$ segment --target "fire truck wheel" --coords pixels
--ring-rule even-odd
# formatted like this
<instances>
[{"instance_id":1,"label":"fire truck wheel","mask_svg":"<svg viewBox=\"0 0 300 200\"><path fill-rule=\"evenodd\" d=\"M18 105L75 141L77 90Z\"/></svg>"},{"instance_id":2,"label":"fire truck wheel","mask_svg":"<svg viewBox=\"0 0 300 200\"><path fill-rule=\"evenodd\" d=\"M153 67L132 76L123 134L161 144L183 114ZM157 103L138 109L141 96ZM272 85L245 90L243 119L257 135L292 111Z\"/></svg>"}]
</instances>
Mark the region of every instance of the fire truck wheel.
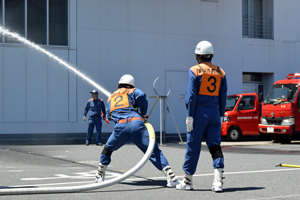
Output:
<instances>
[{"instance_id":1,"label":"fire truck wheel","mask_svg":"<svg viewBox=\"0 0 300 200\"><path fill-rule=\"evenodd\" d=\"M278 137L281 137L277 135L273 135L272 138L272 142L275 143L279 143L280 138Z\"/></svg>"},{"instance_id":2,"label":"fire truck wheel","mask_svg":"<svg viewBox=\"0 0 300 200\"><path fill-rule=\"evenodd\" d=\"M238 141L240 139L241 135L242 135L240 130L239 129L235 127L232 127L228 130L227 135L227 139L231 141Z\"/></svg>"},{"instance_id":3,"label":"fire truck wheel","mask_svg":"<svg viewBox=\"0 0 300 200\"><path fill-rule=\"evenodd\" d=\"M281 139L278 141L282 144L290 144L291 142L291 138L292 140L291 136L287 135L283 135Z\"/></svg>"},{"instance_id":4,"label":"fire truck wheel","mask_svg":"<svg viewBox=\"0 0 300 200\"><path fill-rule=\"evenodd\" d=\"M293 138L289 135L274 135L273 138L273 143L289 144L291 143L291 139Z\"/></svg>"}]
</instances>

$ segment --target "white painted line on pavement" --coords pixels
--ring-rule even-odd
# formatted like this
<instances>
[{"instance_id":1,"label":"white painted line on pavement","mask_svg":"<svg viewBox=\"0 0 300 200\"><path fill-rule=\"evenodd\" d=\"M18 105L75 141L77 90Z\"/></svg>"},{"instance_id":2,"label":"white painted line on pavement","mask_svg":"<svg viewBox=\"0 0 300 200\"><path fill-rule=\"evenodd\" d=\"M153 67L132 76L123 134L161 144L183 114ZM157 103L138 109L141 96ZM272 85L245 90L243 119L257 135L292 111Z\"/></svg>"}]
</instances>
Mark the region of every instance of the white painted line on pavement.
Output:
<instances>
[{"instance_id":1,"label":"white painted line on pavement","mask_svg":"<svg viewBox=\"0 0 300 200\"><path fill-rule=\"evenodd\" d=\"M8 173L15 172L23 172L25 170L0 170L0 172L10 172Z\"/></svg>"},{"instance_id":2,"label":"white painted line on pavement","mask_svg":"<svg viewBox=\"0 0 300 200\"><path fill-rule=\"evenodd\" d=\"M25 185L9 186L9 188L12 188L17 187L15 188L22 187L35 187L44 186L48 186L63 185L78 184L82 184L86 183L90 184L91 183L95 183L94 179L93 181L89 181L75 182L69 182L59 183L43 184L37 184Z\"/></svg>"},{"instance_id":3,"label":"white painted line on pavement","mask_svg":"<svg viewBox=\"0 0 300 200\"><path fill-rule=\"evenodd\" d=\"M254 171L249 171L233 172L224 172L224 175L235 174L244 174L257 173L274 172L287 171L300 170L300 168L289 168L287 169L268 170L264 170ZM164 179L167 177L149 177L151 178L146 178L142 179L144 178L127 179L124 181L132 181L148 179ZM212 173L210 174L197 174L192 176L194 177L198 177L209 176L213 176L214 174ZM184 177L182 176L176 176L179 177Z\"/></svg>"},{"instance_id":4,"label":"white painted line on pavement","mask_svg":"<svg viewBox=\"0 0 300 200\"><path fill-rule=\"evenodd\" d=\"M290 195L282 196L268 197L262 198L248 199L244 199L247 200L261 200L276 199L284 199L296 197L300 197L300 195L298 194L296 195Z\"/></svg>"},{"instance_id":5,"label":"white painted line on pavement","mask_svg":"<svg viewBox=\"0 0 300 200\"><path fill-rule=\"evenodd\" d=\"M224 175L244 174L258 173L277 172L291 171L300 170L300 168L289 168L287 169L282 169L266 170L250 171L232 172L225 172ZM27 187L32 186L30 187L46 186L61 185L74 184L93 183L95 182L93 181L85 181L81 182L69 182L57 183L43 184L27 185L9 186L12 187ZM166 179L166 177L147 177L143 178L137 178L127 179L121 182L128 182L146 180L157 180ZM213 176L214 174L212 173L210 174L198 174L194 175L194 177ZM179 178L184 176L176 176L179 177ZM85 178L87 178L86 176ZM42 177L41 179L43 179ZM67 176L66 177L67 179Z\"/></svg>"}]
</instances>

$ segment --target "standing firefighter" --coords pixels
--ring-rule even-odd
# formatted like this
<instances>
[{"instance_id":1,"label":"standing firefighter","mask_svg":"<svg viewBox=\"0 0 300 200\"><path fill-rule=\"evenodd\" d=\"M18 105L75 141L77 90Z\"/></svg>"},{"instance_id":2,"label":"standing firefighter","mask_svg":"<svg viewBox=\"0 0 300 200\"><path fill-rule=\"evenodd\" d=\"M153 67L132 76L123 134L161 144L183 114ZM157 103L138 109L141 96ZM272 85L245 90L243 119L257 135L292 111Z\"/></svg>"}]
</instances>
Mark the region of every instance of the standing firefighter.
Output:
<instances>
[{"instance_id":1,"label":"standing firefighter","mask_svg":"<svg viewBox=\"0 0 300 200\"><path fill-rule=\"evenodd\" d=\"M188 80L185 100L187 112L186 124L187 128L187 137L185 161L183 165L183 169L185 173L183 180L176 187L177 189L186 190L193 190L193 174L195 173L201 150L201 144L203 137L205 139L213 160L214 174L214 179L212 187L212 191L218 192L222 192L224 160L220 145L221 141L220 130L221 132L221 120L224 115L226 102L227 90L227 85L225 71L219 67L211 63L212 58L214 54L213 47L211 43L207 41L202 41L196 45L195 53L198 64L190 68L188 76Z\"/></svg>"},{"instance_id":2,"label":"standing firefighter","mask_svg":"<svg viewBox=\"0 0 300 200\"><path fill-rule=\"evenodd\" d=\"M92 94L92 98L88 100L88 101L85 107L83 115L83 120L86 121L86 116L89 111L89 120L87 134L86 140L86 144L87 146L90 144L95 126L96 126L97 135L96 138L96 145L98 146L102 146L101 140L102 116L103 114L103 120L106 120L106 116L105 105L102 99L98 99L98 92L95 90L94 90L90 92Z\"/></svg>"},{"instance_id":3,"label":"standing firefighter","mask_svg":"<svg viewBox=\"0 0 300 200\"><path fill-rule=\"evenodd\" d=\"M113 93L108 100L107 112L111 121L112 119L115 124L114 129L105 146L101 154L99 166L96 175L96 182L101 182L105 180L105 171L111 160L111 154L130 141L134 143L141 151L145 153L148 147L149 141L149 135L143 120L145 120L148 105L148 101L146 99L146 95L139 89L135 88L135 83L134 78L130 75L127 74L122 76L118 84L118 90ZM162 171L167 177L167 187L175 187L178 182L177 178L171 169L167 160L158 146L156 142L154 149L151 155L150 160L157 169Z\"/></svg>"}]
</instances>

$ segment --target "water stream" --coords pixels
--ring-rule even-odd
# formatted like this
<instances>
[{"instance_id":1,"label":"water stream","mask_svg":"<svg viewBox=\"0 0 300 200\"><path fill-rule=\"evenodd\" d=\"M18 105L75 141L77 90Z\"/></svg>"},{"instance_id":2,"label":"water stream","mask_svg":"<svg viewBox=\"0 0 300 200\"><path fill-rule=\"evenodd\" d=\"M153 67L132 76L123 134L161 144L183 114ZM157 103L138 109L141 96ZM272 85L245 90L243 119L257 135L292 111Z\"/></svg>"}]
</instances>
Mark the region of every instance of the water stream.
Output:
<instances>
[{"instance_id":1,"label":"water stream","mask_svg":"<svg viewBox=\"0 0 300 200\"><path fill-rule=\"evenodd\" d=\"M24 44L25 44L34 49L45 54L51 58L56 61L63 66L67 68L86 81L96 88L108 97L112 96L110 95L112 94L99 85L94 81L71 65L70 64L51 53L47 51L39 46L23 37L16 33L11 32L1 26L0 27L0 33L5 34L3 35L9 36L16 39Z\"/></svg>"}]
</instances>

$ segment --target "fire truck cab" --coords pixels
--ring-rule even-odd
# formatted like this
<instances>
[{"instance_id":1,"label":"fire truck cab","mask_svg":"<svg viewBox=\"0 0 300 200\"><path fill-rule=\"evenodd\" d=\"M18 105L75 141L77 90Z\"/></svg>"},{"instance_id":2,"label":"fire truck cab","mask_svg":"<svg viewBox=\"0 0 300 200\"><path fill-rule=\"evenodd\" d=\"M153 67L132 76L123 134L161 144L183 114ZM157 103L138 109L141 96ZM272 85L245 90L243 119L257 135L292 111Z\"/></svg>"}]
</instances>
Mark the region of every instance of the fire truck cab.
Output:
<instances>
[{"instance_id":1,"label":"fire truck cab","mask_svg":"<svg viewBox=\"0 0 300 200\"><path fill-rule=\"evenodd\" d=\"M300 73L292 73L287 76L286 79L276 81L270 89L264 100L261 104L262 108L261 113L261 121L259 125L258 125L260 133L272 136L273 142L290 143L293 137L294 137L300 133L300 94L299 90L300 82Z\"/></svg>"},{"instance_id":2,"label":"fire truck cab","mask_svg":"<svg viewBox=\"0 0 300 200\"><path fill-rule=\"evenodd\" d=\"M242 93L244 94L229 95L227 98L225 113L222 124L221 131L221 136L226 136L228 140L233 141L238 141L242 136L259 135L258 125L260 120L260 107L257 93Z\"/></svg>"}]
</instances>

